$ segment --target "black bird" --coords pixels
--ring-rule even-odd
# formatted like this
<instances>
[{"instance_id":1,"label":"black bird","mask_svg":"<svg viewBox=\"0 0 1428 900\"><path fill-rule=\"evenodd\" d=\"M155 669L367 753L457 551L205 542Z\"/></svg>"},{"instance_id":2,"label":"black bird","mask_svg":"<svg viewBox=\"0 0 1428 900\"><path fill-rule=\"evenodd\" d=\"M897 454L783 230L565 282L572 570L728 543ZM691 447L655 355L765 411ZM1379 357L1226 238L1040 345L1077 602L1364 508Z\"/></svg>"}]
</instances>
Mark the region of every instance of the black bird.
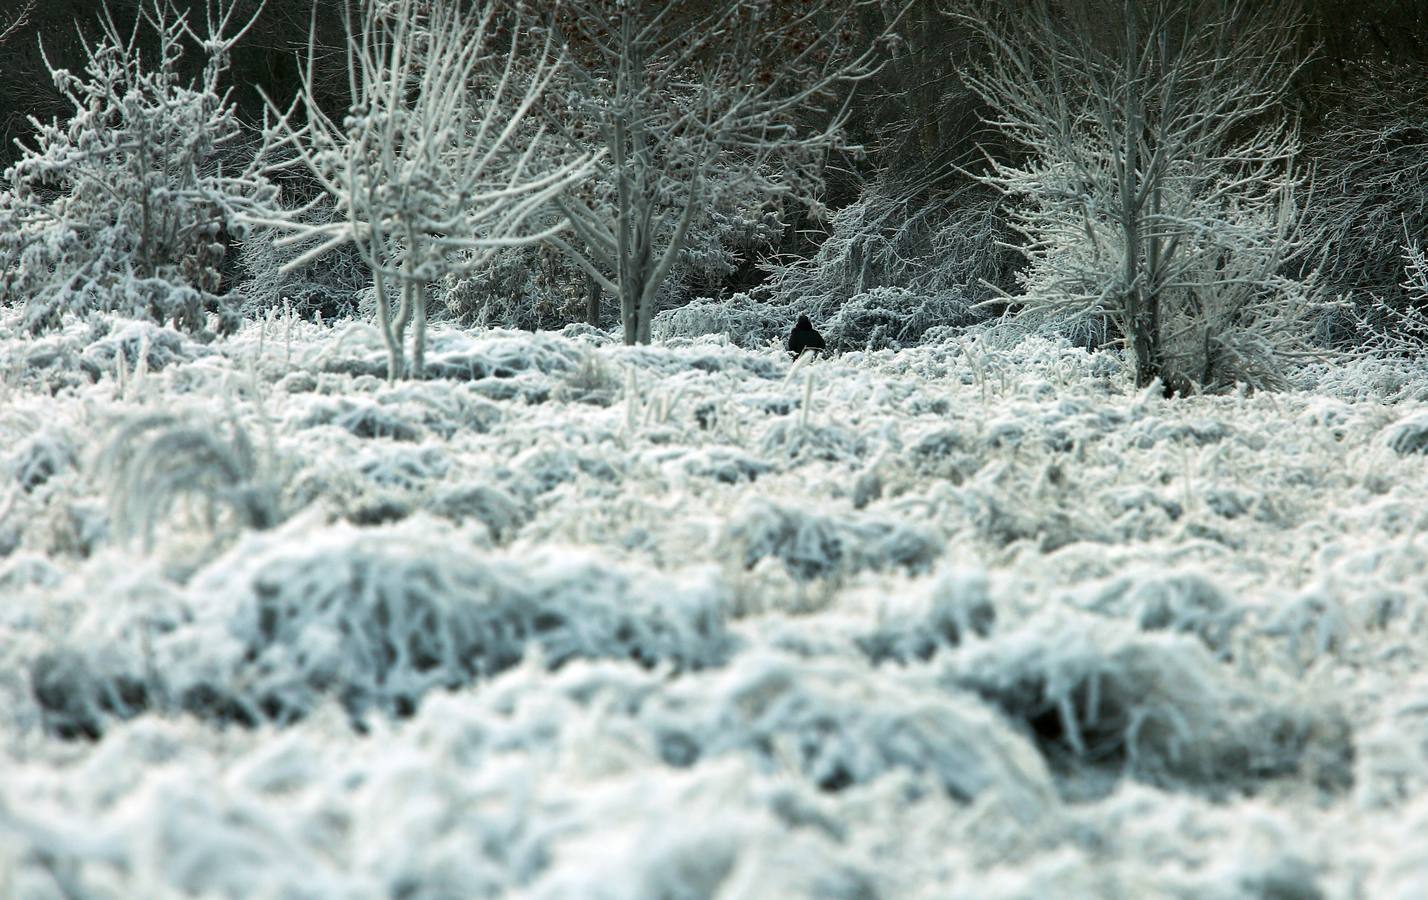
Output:
<instances>
[{"instance_id":1,"label":"black bird","mask_svg":"<svg viewBox=\"0 0 1428 900\"><path fill-rule=\"evenodd\" d=\"M814 327L806 315L800 315L796 324L791 331L788 338L787 349L791 356L796 359L806 350L826 351L826 344L823 337Z\"/></svg>"}]
</instances>

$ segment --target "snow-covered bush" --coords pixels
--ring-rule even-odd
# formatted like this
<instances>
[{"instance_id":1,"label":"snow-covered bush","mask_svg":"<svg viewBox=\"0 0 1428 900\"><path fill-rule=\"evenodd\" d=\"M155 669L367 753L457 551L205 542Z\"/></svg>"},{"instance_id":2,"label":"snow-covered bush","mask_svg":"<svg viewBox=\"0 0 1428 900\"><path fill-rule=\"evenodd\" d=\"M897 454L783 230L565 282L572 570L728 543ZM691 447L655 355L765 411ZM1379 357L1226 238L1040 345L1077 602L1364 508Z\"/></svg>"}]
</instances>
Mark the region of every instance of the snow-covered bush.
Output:
<instances>
[{"instance_id":1,"label":"snow-covered bush","mask_svg":"<svg viewBox=\"0 0 1428 900\"><path fill-rule=\"evenodd\" d=\"M586 277L571 262L544 245L502 249L491 255L484 265L470 271L446 272L433 288L433 297L447 316L460 325L528 330L556 330L584 318L586 313Z\"/></svg>"},{"instance_id":2,"label":"snow-covered bush","mask_svg":"<svg viewBox=\"0 0 1428 900\"><path fill-rule=\"evenodd\" d=\"M962 326L986 317L975 306L994 297L996 288L1010 289L1016 257L1002 245L1011 238L1004 220L1005 214L995 196L980 187L964 187L946 196L928 196L888 178L865 187L857 201L831 215L831 231L811 258L766 264L770 279L763 291L819 321L837 322L835 344L847 349L916 343L929 327Z\"/></svg>"},{"instance_id":3,"label":"snow-covered bush","mask_svg":"<svg viewBox=\"0 0 1428 900\"><path fill-rule=\"evenodd\" d=\"M980 318L972 309L966 292L946 291L924 294L900 287L877 287L850 297L838 306L820 327L830 347L845 350L900 348L918 342L928 330L939 326L953 328L964 327Z\"/></svg>"},{"instance_id":4,"label":"snow-covered bush","mask_svg":"<svg viewBox=\"0 0 1428 900\"><path fill-rule=\"evenodd\" d=\"M326 696L335 697L359 720L372 711L408 716L432 690L458 688L510 668L535 649L550 668L578 658L632 660L644 666L667 665L689 670L720 664L735 645L725 628L725 592L706 572L679 579L561 552L490 558L437 522L424 518L376 530L337 526L295 533L254 534L195 576L186 590L158 592L168 612L161 619L153 603L96 608L78 631L105 645L91 661L60 650L36 657L31 665L37 700L58 732L99 733L111 718L125 718L149 708L180 709L208 718L250 724L303 718Z\"/></svg>"},{"instance_id":5,"label":"snow-covered bush","mask_svg":"<svg viewBox=\"0 0 1428 900\"><path fill-rule=\"evenodd\" d=\"M607 290L589 277L570 257L547 245L501 249L474 270L447 274L433 287L433 297L458 324L528 330L559 329L571 323L588 321L593 290L600 324L608 322L606 307L612 302ZM742 294L721 302L707 297L721 294L729 280L751 268L751 258L770 248L784 230L774 208L730 189L716 191L717 205L692 226L656 297L656 317L652 325L654 336L694 336L738 329L715 327L715 322L691 321L685 300L694 293L695 310L708 310L716 321L725 317L720 307L727 301L739 307ZM672 328L660 325L672 315L679 324ZM596 191L608 191L608 185L599 185ZM740 340L740 346L757 346Z\"/></svg>"},{"instance_id":6,"label":"snow-covered bush","mask_svg":"<svg viewBox=\"0 0 1428 900\"><path fill-rule=\"evenodd\" d=\"M1307 222L1324 251L1319 266L1328 292L1342 301L1322 312L1318 331L1325 342L1397 354L1422 352L1428 344L1428 328L1423 319L1422 278L1415 277L1412 250L1428 233L1428 208L1421 200L1428 191L1428 96L1416 87L1410 74L1387 61L1345 61L1354 90L1343 93L1306 149L1316 167L1314 200L1305 211Z\"/></svg>"},{"instance_id":7,"label":"snow-covered bush","mask_svg":"<svg viewBox=\"0 0 1428 900\"><path fill-rule=\"evenodd\" d=\"M25 323L32 331L54 327L62 314L104 309L175 325L188 332L205 332L210 314L217 314L221 331L236 328L237 314L222 278L227 240L240 230L239 214L264 207L275 197L273 188L242 155L242 130L227 92L221 86L232 48L252 22L234 23L232 0L210 10L207 33L201 33L167 0L153 0L142 7L133 33L126 33L106 11L99 41L84 44L85 68L82 76L50 65L56 88L73 110L67 121L31 122L36 134L4 175L5 189L0 192L0 303L23 305ZM190 81L183 77L190 38L205 54L200 76ZM143 29L153 30L158 54L152 58L140 52L138 40Z\"/></svg>"},{"instance_id":8,"label":"snow-covered bush","mask_svg":"<svg viewBox=\"0 0 1428 900\"><path fill-rule=\"evenodd\" d=\"M704 218L691 226L684 247L670 273L671 286L664 291L669 296L723 297L731 279L736 279L731 289L738 291L748 286L737 281L741 273L747 281L755 260L772 249L786 230L778 206L754 190L740 191L722 188L714 192L717 201ZM721 172L720 180L737 181L738 172Z\"/></svg>"},{"instance_id":9,"label":"snow-covered bush","mask_svg":"<svg viewBox=\"0 0 1428 900\"><path fill-rule=\"evenodd\" d=\"M241 299L241 310L245 318L256 319L275 309L285 309L305 319L321 318L329 322L358 315L359 294L371 284L371 276L356 250L349 245L338 248L296 269L285 269L286 264L311 250L319 239L315 237L289 246L277 243L283 232L271 227L253 226L237 244L237 265L239 281L236 290ZM305 219L328 225L335 213L331 203L322 203L301 214Z\"/></svg>"},{"instance_id":10,"label":"snow-covered bush","mask_svg":"<svg viewBox=\"0 0 1428 900\"><path fill-rule=\"evenodd\" d=\"M691 338L706 335L723 335L734 345L748 349L762 348L772 341L781 341L796 321L798 315L788 307L776 303L760 301L744 293L738 293L726 299L700 298L678 307L660 312L654 318L651 328L653 338L662 342L677 337Z\"/></svg>"},{"instance_id":11,"label":"snow-covered bush","mask_svg":"<svg viewBox=\"0 0 1428 900\"><path fill-rule=\"evenodd\" d=\"M430 335L429 354L423 372L424 379L450 379L468 381L487 379L511 380L523 375L541 376L566 375L579 369L584 363L583 350L568 341L545 334L531 336L525 333L500 330L472 333L439 325ZM321 368L327 372L385 377L390 359L383 350L371 347L358 353L331 347L320 358ZM549 378L539 378L547 397L552 386Z\"/></svg>"}]
</instances>

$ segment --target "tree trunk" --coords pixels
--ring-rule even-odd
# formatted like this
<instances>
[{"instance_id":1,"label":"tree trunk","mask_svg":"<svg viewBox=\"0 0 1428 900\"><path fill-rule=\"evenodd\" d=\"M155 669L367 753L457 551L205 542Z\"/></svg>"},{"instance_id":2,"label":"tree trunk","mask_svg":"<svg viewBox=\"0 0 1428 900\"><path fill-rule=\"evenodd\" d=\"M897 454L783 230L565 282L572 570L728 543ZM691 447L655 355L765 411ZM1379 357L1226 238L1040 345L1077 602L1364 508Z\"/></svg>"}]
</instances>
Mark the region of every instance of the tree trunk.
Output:
<instances>
[{"instance_id":1,"label":"tree trunk","mask_svg":"<svg viewBox=\"0 0 1428 900\"><path fill-rule=\"evenodd\" d=\"M639 310L637 328L637 342L641 344L650 344L652 339L652 321L655 305L654 298L649 298L646 302L642 303Z\"/></svg>"},{"instance_id":2,"label":"tree trunk","mask_svg":"<svg viewBox=\"0 0 1428 900\"><path fill-rule=\"evenodd\" d=\"M601 327L601 309L602 291L599 284L594 278L587 275L586 316L587 323L597 329Z\"/></svg>"},{"instance_id":3,"label":"tree trunk","mask_svg":"<svg viewBox=\"0 0 1428 900\"><path fill-rule=\"evenodd\" d=\"M404 364L402 344L392 326L390 301L383 273L374 271L374 287L378 325L388 357L387 377L388 383L395 383L401 375Z\"/></svg>"},{"instance_id":4,"label":"tree trunk","mask_svg":"<svg viewBox=\"0 0 1428 900\"><path fill-rule=\"evenodd\" d=\"M621 294L620 303L624 345L631 346L637 343L638 333L638 309L639 303L638 292L632 284L622 280L620 284Z\"/></svg>"},{"instance_id":5,"label":"tree trunk","mask_svg":"<svg viewBox=\"0 0 1428 900\"><path fill-rule=\"evenodd\" d=\"M413 349L411 378L420 379L424 377L424 367L427 332L427 296L425 286L419 284L414 286L415 294L415 307L413 329L413 335L414 345Z\"/></svg>"},{"instance_id":6,"label":"tree trunk","mask_svg":"<svg viewBox=\"0 0 1428 900\"><path fill-rule=\"evenodd\" d=\"M1147 235L1142 195L1142 178L1157 178L1157 173L1144 171L1143 137L1145 126L1144 99L1141 95L1141 78L1134 78L1125 88L1124 129L1120 177L1121 224L1125 239L1124 277L1127 293L1125 305L1132 349L1135 355L1137 387L1146 388L1159 376L1162 366L1158 343L1158 299L1156 285L1149 283L1142 256L1146 240L1154 241L1154 235ZM1127 73L1136 73L1136 56L1140 43L1136 10L1131 0L1127 0L1125 7L1126 34L1125 63Z\"/></svg>"}]
</instances>

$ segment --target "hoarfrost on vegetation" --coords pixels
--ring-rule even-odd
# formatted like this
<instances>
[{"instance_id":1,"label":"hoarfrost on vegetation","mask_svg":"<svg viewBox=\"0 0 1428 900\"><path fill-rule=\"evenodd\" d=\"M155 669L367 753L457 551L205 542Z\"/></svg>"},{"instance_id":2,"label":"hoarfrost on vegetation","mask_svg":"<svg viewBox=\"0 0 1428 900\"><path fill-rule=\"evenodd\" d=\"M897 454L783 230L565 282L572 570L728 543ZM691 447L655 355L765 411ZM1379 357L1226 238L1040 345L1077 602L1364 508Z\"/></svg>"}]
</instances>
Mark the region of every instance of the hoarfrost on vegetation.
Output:
<instances>
[{"instance_id":1,"label":"hoarfrost on vegetation","mask_svg":"<svg viewBox=\"0 0 1428 900\"><path fill-rule=\"evenodd\" d=\"M210 314L216 316L221 331L235 330L241 320L222 277L229 238L241 230L240 215L272 204L277 192L240 150L243 136L235 105L221 86L232 47L252 21L210 15L206 34L167 2L143 2L132 28L154 31L156 59L140 58L137 41L107 11L100 17L101 39L84 45L85 68L81 75L49 65L54 85L71 110L68 120L45 123L31 118L36 137L21 146L21 158L3 174L9 188L0 195L0 302L23 306L25 326L35 332L57 326L63 314L102 310L157 322L174 321L188 333L207 334ZM191 35L205 52L197 77L184 81L185 45Z\"/></svg>"},{"instance_id":2,"label":"hoarfrost on vegetation","mask_svg":"<svg viewBox=\"0 0 1428 900\"><path fill-rule=\"evenodd\" d=\"M1304 371L1304 391L1167 400L1135 389L1120 355L984 327L899 350L858 351L790 369L781 347L745 350L707 336L627 349L588 329L535 334L433 330L427 380L386 384L381 345L348 325L264 318L206 346L159 327L72 318L32 346L12 318L0 323L5 405L0 415L0 754L0 869L19 895L199 893L637 895L639 884L753 896L1033 896L1054 882L1063 896L1355 896L1356 885L1412 897L1428 876L1406 856L1428 784L1421 631L1427 627L1423 455L1413 440L1428 382L1415 371L1356 362Z\"/></svg>"}]
</instances>

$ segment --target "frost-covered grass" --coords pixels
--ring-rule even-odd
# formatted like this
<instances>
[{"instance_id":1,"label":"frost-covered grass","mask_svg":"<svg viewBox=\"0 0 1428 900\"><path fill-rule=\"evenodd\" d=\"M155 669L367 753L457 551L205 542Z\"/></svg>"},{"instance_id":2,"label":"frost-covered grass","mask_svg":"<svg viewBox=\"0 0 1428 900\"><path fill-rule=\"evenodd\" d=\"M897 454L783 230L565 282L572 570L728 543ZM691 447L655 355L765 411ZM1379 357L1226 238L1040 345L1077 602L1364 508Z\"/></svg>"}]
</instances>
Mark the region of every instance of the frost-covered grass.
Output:
<instances>
[{"instance_id":1,"label":"frost-covered grass","mask_svg":"<svg viewBox=\"0 0 1428 900\"><path fill-rule=\"evenodd\" d=\"M1304 370L1295 391L1176 399L1135 390L1119 356L983 327L921 344L790 364L779 348L742 349L719 337L624 348L600 332L433 331L424 380L387 384L382 349L368 325L270 318L207 345L158 326L95 316L35 340L6 319L0 334L0 897L1217 897L1418 897L1428 893L1428 537L1428 369L1365 360Z\"/></svg>"}]
</instances>

